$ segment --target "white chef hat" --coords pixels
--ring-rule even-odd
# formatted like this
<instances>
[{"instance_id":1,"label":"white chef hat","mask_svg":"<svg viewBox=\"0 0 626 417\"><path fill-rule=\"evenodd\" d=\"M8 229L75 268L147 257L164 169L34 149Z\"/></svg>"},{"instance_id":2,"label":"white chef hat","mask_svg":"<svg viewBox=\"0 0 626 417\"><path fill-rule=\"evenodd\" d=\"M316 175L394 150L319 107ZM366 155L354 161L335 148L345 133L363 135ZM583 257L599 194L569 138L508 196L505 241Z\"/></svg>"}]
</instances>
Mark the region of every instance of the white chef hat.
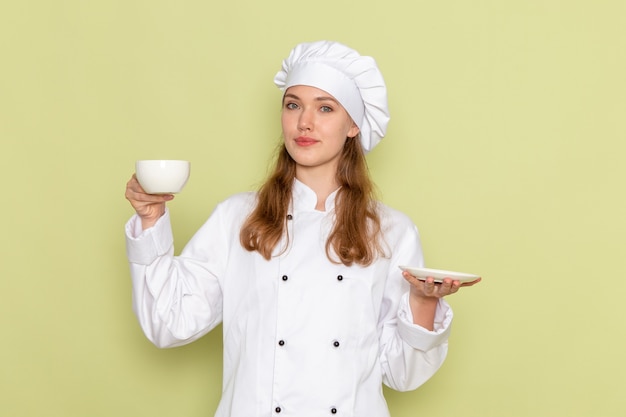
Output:
<instances>
[{"instance_id":1,"label":"white chef hat","mask_svg":"<svg viewBox=\"0 0 626 417\"><path fill-rule=\"evenodd\" d=\"M328 41L319 41L299 44L291 52L288 58L283 61L281 70L275 75L274 82L283 92L293 85L305 85L318 88L330 94L341 103L360 130L361 140L365 152L369 152L384 137L389 119L386 88L383 78L374 59L368 56L362 56L354 50L340 43Z\"/></svg>"}]
</instances>

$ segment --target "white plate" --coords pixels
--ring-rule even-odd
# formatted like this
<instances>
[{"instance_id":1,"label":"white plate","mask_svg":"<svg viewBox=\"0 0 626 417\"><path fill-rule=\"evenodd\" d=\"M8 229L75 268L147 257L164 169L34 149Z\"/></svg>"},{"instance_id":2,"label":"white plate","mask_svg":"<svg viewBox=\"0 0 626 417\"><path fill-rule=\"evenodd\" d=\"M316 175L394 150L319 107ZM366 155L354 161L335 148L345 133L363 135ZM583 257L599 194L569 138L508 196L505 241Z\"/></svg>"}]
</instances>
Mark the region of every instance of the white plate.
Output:
<instances>
[{"instance_id":1,"label":"white plate","mask_svg":"<svg viewBox=\"0 0 626 417\"><path fill-rule=\"evenodd\" d=\"M435 269L414 267L406 266L399 266L400 269L407 272L421 280L426 280L427 277L431 277L434 278L435 282L440 283L442 282L444 278L449 278L460 281L461 283L473 281L481 277L480 276L466 273L442 270Z\"/></svg>"}]
</instances>

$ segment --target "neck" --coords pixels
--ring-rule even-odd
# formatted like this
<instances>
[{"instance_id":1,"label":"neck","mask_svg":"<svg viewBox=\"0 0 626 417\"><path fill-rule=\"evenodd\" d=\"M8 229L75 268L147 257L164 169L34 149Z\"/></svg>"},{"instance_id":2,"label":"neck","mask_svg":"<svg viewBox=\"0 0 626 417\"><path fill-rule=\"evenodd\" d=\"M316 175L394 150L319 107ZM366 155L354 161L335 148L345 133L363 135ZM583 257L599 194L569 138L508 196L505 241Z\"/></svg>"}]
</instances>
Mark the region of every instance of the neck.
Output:
<instances>
[{"instance_id":1,"label":"neck","mask_svg":"<svg viewBox=\"0 0 626 417\"><path fill-rule=\"evenodd\" d=\"M312 170L306 169L298 169L296 172L296 178L309 187L316 193L317 199L316 210L325 211L325 204L329 195L339 188L339 185L336 180L334 171L333 173L327 172L322 175L318 172L312 172Z\"/></svg>"}]
</instances>

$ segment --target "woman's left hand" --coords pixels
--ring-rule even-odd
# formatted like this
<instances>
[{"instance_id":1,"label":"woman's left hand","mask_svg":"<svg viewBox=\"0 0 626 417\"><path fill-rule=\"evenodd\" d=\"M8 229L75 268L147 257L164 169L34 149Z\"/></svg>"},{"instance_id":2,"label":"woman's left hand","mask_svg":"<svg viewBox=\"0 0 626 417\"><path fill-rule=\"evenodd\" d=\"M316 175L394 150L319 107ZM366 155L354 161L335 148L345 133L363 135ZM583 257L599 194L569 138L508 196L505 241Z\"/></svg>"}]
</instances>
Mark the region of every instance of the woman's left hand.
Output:
<instances>
[{"instance_id":1,"label":"woman's left hand","mask_svg":"<svg viewBox=\"0 0 626 417\"><path fill-rule=\"evenodd\" d=\"M419 279L405 271L401 274L410 284L410 294L409 301L413 317L413 322L431 331L434 329L434 322L436 307L439 299L457 292L462 287L471 286L476 284L481 281L481 277L475 280L470 282L461 283L460 281L449 278L445 278L442 283L436 283L433 277L427 277L425 281Z\"/></svg>"},{"instance_id":2,"label":"woman's left hand","mask_svg":"<svg viewBox=\"0 0 626 417\"><path fill-rule=\"evenodd\" d=\"M479 278L473 281L462 283L460 281L449 278L445 278L442 283L435 283L434 278L428 277L424 280L419 279L416 277L405 271L402 276L411 284L411 296L421 298L441 298L456 293L462 287L471 286L476 284L482 280Z\"/></svg>"}]
</instances>

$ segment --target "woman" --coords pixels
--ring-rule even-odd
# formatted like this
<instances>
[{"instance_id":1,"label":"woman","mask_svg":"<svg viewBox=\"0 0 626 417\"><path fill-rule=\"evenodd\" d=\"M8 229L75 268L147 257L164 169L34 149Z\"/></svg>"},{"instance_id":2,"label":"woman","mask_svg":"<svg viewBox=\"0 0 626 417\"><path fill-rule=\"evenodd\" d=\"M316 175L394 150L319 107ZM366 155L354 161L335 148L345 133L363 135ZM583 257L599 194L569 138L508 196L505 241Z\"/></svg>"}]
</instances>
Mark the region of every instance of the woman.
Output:
<instances>
[{"instance_id":1,"label":"woman","mask_svg":"<svg viewBox=\"0 0 626 417\"><path fill-rule=\"evenodd\" d=\"M389 416L382 392L382 382L398 391L416 389L436 372L446 356L452 313L443 297L458 291L461 284L448 278L438 285L430 278L423 282L397 268L399 264L423 265L419 234L408 217L374 200L364 156L384 137L388 119L385 83L374 61L339 43L323 41L298 45L284 62L274 82L284 92L281 120L284 140L273 173L257 193L237 194L219 205L178 256L173 256L173 240L166 203L174 197L145 194L134 175L127 184L126 197L138 213L126 225L127 249L133 282L134 310L147 337L160 348L189 344L223 322L224 354L223 395L215 416L245 417L260 416Z\"/></svg>"}]
</instances>

